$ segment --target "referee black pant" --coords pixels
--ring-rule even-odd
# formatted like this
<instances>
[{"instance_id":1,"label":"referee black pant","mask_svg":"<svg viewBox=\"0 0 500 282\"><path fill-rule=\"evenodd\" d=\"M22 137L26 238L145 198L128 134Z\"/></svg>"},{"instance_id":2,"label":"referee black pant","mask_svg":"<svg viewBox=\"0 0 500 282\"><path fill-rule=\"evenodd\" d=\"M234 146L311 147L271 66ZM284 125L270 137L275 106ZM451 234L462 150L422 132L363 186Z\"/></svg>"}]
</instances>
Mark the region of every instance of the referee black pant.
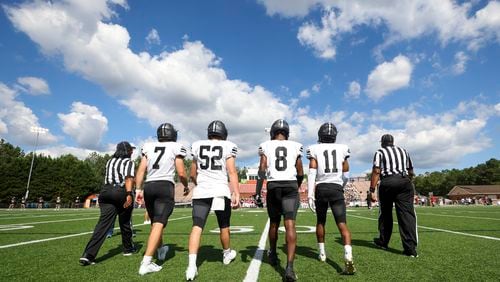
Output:
<instances>
[{"instance_id":1,"label":"referee black pant","mask_svg":"<svg viewBox=\"0 0 500 282\"><path fill-rule=\"evenodd\" d=\"M126 200L125 188L111 185L104 185L99 195L100 217L96 226L95 227L93 234L84 251L82 256L92 261L94 261L100 248L104 242L108 231L113 225L118 214L124 253L125 252L133 252L135 249L132 239L132 231L130 222L133 208L133 205L126 209L122 207Z\"/></svg>"},{"instance_id":2,"label":"referee black pant","mask_svg":"<svg viewBox=\"0 0 500 282\"><path fill-rule=\"evenodd\" d=\"M393 175L381 179L379 190L380 211L379 218L379 237L383 244L387 246L391 238L393 227L393 221L392 208L394 203L396 210L396 212L403 249L407 251L415 251L418 243L418 239L416 221L416 217L413 203L414 199L414 188L409 178L401 175Z\"/></svg>"}]
</instances>

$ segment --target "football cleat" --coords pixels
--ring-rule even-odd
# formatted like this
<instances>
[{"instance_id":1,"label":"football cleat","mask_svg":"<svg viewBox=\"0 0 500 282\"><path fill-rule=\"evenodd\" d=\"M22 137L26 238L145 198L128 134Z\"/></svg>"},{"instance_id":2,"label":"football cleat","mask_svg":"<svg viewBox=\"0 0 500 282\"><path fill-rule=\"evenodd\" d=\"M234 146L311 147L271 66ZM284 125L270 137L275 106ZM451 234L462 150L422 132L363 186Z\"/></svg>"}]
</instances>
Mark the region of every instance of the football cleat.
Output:
<instances>
[{"instance_id":1,"label":"football cleat","mask_svg":"<svg viewBox=\"0 0 500 282\"><path fill-rule=\"evenodd\" d=\"M351 260L346 260L345 263L345 267L343 273L343 274L352 275L356 272L355 265L354 267L354 262Z\"/></svg>"},{"instance_id":2,"label":"football cleat","mask_svg":"<svg viewBox=\"0 0 500 282\"><path fill-rule=\"evenodd\" d=\"M270 265L274 266L278 265L278 258L277 253L270 250L268 252L268 261Z\"/></svg>"},{"instance_id":3,"label":"football cleat","mask_svg":"<svg viewBox=\"0 0 500 282\"><path fill-rule=\"evenodd\" d=\"M188 267L186 270L186 281L193 281L198 274L196 265L193 267Z\"/></svg>"},{"instance_id":4,"label":"football cleat","mask_svg":"<svg viewBox=\"0 0 500 282\"><path fill-rule=\"evenodd\" d=\"M289 282L293 282L298 280L297 276L294 271L291 267L287 267L285 271L285 281Z\"/></svg>"},{"instance_id":5,"label":"football cleat","mask_svg":"<svg viewBox=\"0 0 500 282\"><path fill-rule=\"evenodd\" d=\"M318 257L320 261L325 262L327 258L325 253L319 253Z\"/></svg>"},{"instance_id":6,"label":"football cleat","mask_svg":"<svg viewBox=\"0 0 500 282\"><path fill-rule=\"evenodd\" d=\"M169 246L165 245L161 246L163 247L158 248L156 252L157 252L157 257L158 259L163 261L164 259L165 261L166 256L167 252L168 254Z\"/></svg>"},{"instance_id":7,"label":"football cleat","mask_svg":"<svg viewBox=\"0 0 500 282\"><path fill-rule=\"evenodd\" d=\"M154 263L155 262L152 262L148 263L141 263L139 270L139 275L144 275L146 274L160 271L162 268L162 266L160 266Z\"/></svg>"},{"instance_id":8,"label":"football cleat","mask_svg":"<svg viewBox=\"0 0 500 282\"><path fill-rule=\"evenodd\" d=\"M235 250L231 250L227 252L224 252L223 255L223 264L226 265L230 264L236 257L237 256L237 252Z\"/></svg>"}]
</instances>

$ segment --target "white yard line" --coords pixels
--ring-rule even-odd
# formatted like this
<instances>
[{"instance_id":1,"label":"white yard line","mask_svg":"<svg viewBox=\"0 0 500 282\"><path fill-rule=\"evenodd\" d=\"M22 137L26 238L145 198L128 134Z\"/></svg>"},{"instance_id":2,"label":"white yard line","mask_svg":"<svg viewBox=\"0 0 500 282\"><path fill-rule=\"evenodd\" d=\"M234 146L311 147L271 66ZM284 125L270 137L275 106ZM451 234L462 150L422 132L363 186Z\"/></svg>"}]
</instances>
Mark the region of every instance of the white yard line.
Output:
<instances>
[{"instance_id":1,"label":"white yard line","mask_svg":"<svg viewBox=\"0 0 500 282\"><path fill-rule=\"evenodd\" d=\"M12 244L4 245L0 245L0 249L2 249L19 246L32 244L50 241L68 238L80 236L93 233L93 231L87 231L89 232L84 232L80 233L67 235L63 236L48 238L37 240L28 241ZM169 219L169 222L172 221L184 219L189 218L191 218L191 216L185 216L187 217L182 217L173 219ZM134 224L134 226L141 226L146 225L148 224ZM119 228L120 227L116 227L113 229L118 230Z\"/></svg>"},{"instance_id":2,"label":"white yard line","mask_svg":"<svg viewBox=\"0 0 500 282\"><path fill-rule=\"evenodd\" d=\"M94 220L98 218L98 216L94 217L82 218L71 219L57 220L47 221L33 222L23 223L19 223L7 224L12 226L21 225L34 225L39 224L54 223L65 222L74 221L78 221L85 220L94 219Z\"/></svg>"},{"instance_id":3,"label":"white yard line","mask_svg":"<svg viewBox=\"0 0 500 282\"><path fill-rule=\"evenodd\" d=\"M495 220L500 221L500 218L494 218L482 217L464 216L455 215L445 214L437 214L425 213L419 212L418 215L427 215L434 216L451 217L461 218L474 219L492 220Z\"/></svg>"},{"instance_id":4,"label":"white yard line","mask_svg":"<svg viewBox=\"0 0 500 282\"><path fill-rule=\"evenodd\" d=\"M270 227L270 222L268 218L266 225L262 234L261 235L258 247L251 262L246 275L243 281L246 282L251 282L258 281L259 272L262 261L263 253L264 253L267 239L269 227Z\"/></svg>"},{"instance_id":5,"label":"white yard line","mask_svg":"<svg viewBox=\"0 0 500 282\"><path fill-rule=\"evenodd\" d=\"M479 235L468 233L461 232L443 229L430 227L419 225L418 228L426 229L431 230L437 231L454 234L472 237L475 237L485 239L500 241L500 238L488 236ZM378 219L371 218L362 216L353 215L349 215L350 217L354 217L364 219L372 220L377 221ZM397 221L392 223L397 224Z\"/></svg>"}]
</instances>

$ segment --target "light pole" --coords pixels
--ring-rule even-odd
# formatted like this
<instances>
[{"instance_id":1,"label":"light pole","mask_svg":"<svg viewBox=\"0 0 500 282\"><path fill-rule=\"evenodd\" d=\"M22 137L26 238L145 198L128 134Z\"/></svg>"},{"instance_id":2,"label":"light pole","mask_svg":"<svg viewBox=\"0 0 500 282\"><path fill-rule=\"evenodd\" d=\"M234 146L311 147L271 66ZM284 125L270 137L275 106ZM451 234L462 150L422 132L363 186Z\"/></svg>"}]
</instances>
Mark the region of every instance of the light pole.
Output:
<instances>
[{"instance_id":1,"label":"light pole","mask_svg":"<svg viewBox=\"0 0 500 282\"><path fill-rule=\"evenodd\" d=\"M39 134L44 134L49 131L47 130L49 129L33 126L32 126L30 130L31 132L36 133L36 138L34 150L33 152L31 164L29 174L27 185L27 188L25 196L25 200L27 201L29 194L29 188L32 172L37 147L38 143Z\"/></svg>"}]
</instances>

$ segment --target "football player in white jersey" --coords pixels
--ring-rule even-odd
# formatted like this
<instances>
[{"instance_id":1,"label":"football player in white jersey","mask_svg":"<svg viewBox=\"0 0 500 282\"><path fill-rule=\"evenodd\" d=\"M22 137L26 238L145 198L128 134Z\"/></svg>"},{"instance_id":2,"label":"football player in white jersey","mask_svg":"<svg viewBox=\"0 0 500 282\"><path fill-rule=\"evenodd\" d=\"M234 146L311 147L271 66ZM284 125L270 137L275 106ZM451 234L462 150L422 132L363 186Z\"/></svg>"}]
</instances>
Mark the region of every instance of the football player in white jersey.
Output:
<instances>
[{"instance_id":1,"label":"football player in white jersey","mask_svg":"<svg viewBox=\"0 0 500 282\"><path fill-rule=\"evenodd\" d=\"M335 143L337 134L337 129L333 123L325 123L319 128L318 135L318 144L312 145L307 149L307 157L310 161L309 165L308 190L309 208L316 213L317 220L316 229L316 234L319 251L319 259L326 262L326 256L324 244L325 240L325 227L328 208L329 206L331 209L344 244L345 274L354 274L355 270L352 253L351 238L351 234L346 224L346 208L343 189L348 179L349 164L347 159L350 157L350 151L347 145Z\"/></svg>"},{"instance_id":2,"label":"football player in white jersey","mask_svg":"<svg viewBox=\"0 0 500 282\"><path fill-rule=\"evenodd\" d=\"M270 131L271 140L261 144L259 148L260 161L259 168L259 175L267 175L267 194L266 198L268 215L270 220L269 237L270 250L268 252L269 263L274 266L278 265L278 258L276 250L278 235L278 230L282 214L284 218L284 225L286 230L287 264L285 271L285 281L296 281L297 277L294 271L293 266L296 248L296 233L295 222L298 206L299 208L299 195L298 190L303 180L303 168L301 159L303 148L301 144L293 141L288 141L289 131L289 127L287 122L282 119L278 119L272 125Z\"/></svg>"},{"instance_id":3,"label":"football player in white jersey","mask_svg":"<svg viewBox=\"0 0 500 282\"><path fill-rule=\"evenodd\" d=\"M235 162L237 151L237 146L233 143L226 140L228 135L227 130L223 122L216 120L210 123L207 130L208 140L202 140L194 142L191 147L191 152L193 156L190 177L196 186L193 190L192 199L193 206L192 215L193 224L189 239L189 253L188 266L186 272L186 280L190 281L195 279L197 275L197 268L196 261L201 239L201 235L207 219L210 210L214 210L216 215L220 232L220 239L223 250L223 264L227 265L236 258L237 252L230 248L230 226L231 208L238 208L240 200L238 178Z\"/></svg>"},{"instance_id":4,"label":"football player in white jersey","mask_svg":"<svg viewBox=\"0 0 500 282\"><path fill-rule=\"evenodd\" d=\"M177 142L177 132L171 123L164 123L158 127L157 132L158 142L153 142L145 143L142 148L142 158L136 176L136 185L137 189L136 202L143 198L146 204L146 208L152 223L151 229L145 253L139 269L139 274L144 275L148 273L160 271L162 267L152 262L152 258L156 250L158 260L164 260L169 247L163 244L163 231L174 208L175 190L174 171L176 171L179 179L186 189L188 185L188 180L184 166L184 158L186 155L186 148ZM144 180L145 176L144 191L141 187Z\"/></svg>"}]
</instances>

